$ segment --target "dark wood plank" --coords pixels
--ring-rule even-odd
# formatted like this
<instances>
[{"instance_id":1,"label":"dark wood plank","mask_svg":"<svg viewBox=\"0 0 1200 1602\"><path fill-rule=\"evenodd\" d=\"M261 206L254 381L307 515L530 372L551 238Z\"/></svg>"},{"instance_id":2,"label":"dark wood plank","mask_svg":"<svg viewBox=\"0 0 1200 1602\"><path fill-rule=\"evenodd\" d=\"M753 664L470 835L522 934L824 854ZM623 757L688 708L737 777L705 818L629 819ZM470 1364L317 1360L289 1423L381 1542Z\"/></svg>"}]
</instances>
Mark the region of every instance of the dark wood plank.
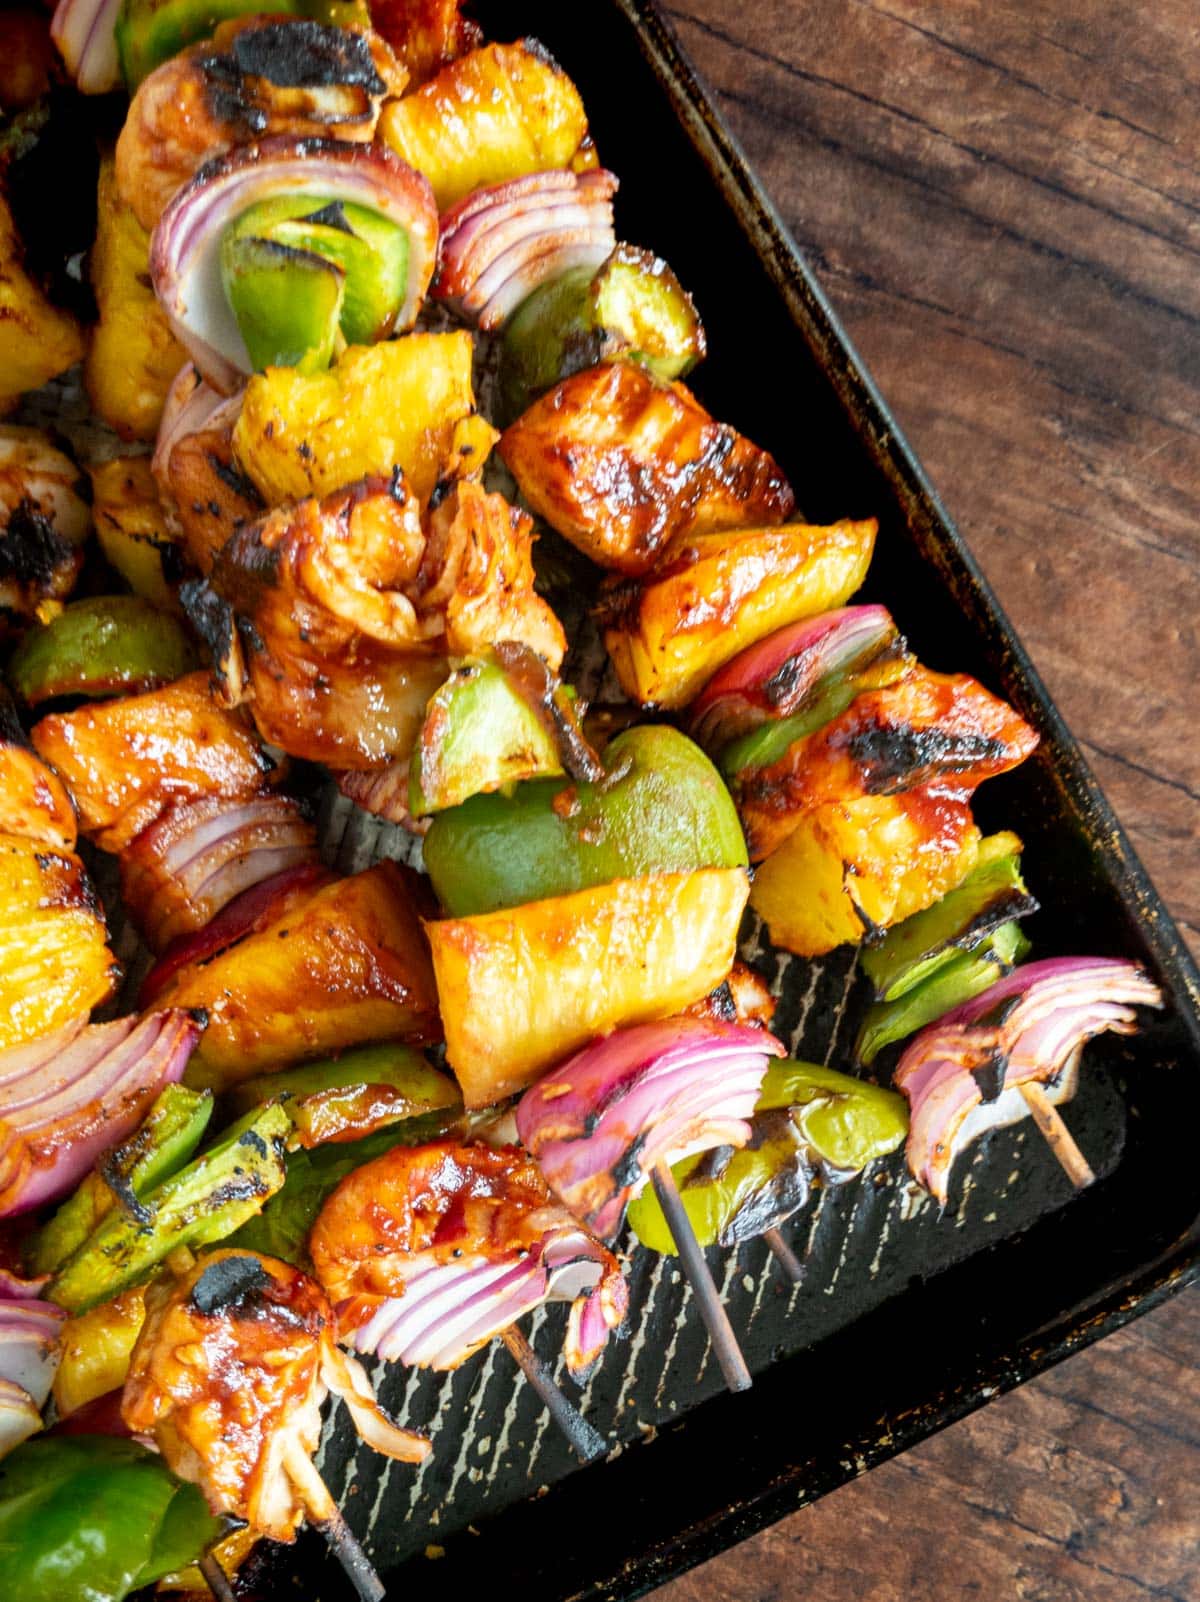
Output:
<instances>
[{"instance_id":1,"label":"dark wood plank","mask_svg":"<svg viewBox=\"0 0 1200 1602\"><path fill-rule=\"evenodd\" d=\"M1200 951L1200 742L1193 733L1200 672L1200 174L1196 164L1197 19L1191 0L1132 7L1114 0L774 0L737 8L718 0L668 0L667 10L1000 596L1193 949ZM1200 1523L1193 1492L1200 1477L1200 1293L1193 1291L1027 1387L656 1594L665 1602L943 1602L962 1595L1053 1602L1124 1602L1144 1596L1200 1602Z\"/></svg>"}]
</instances>

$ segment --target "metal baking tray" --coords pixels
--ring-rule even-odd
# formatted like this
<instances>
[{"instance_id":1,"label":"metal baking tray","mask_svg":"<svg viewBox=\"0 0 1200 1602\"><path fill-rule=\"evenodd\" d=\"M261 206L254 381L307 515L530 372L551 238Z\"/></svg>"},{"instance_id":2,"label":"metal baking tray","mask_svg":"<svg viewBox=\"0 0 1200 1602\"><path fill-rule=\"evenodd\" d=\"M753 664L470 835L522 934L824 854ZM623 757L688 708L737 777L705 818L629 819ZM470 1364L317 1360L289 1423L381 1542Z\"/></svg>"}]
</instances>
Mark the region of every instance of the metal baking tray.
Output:
<instances>
[{"instance_id":1,"label":"metal baking tray","mask_svg":"<svg viewBox=\"0 0 1200 1602\"><path fill-rule=\"evenodd\" d=\"M1026 876L1044 908L1028 926L1038 956L1091 951L1137 957L1165 988L1170 1005L1133 1039L1096 1041L1067 1119L1100 1179L1077 1197L1029 1123L992 1135L960 1163L944 1216L908 1182L899 1156L865 1183L823 1191L788 1230L809 1261L804 1287L785 1284L760 1241L710 1258L756 1378L749 1394L728 1396L674 1260L634 1253L628 1339L613 1344L578 1402L614 1446L608 1460L580 1469L499 1342L450 1375L383 1370L381 1396L406 1425L431 1428L436 1451L420 1470L384 1463L333 1420L317 1462L391 1589L426 1582L450 1597L481 1593L498 1580L528 1602L633 1597L880 1462L1148 1309L1197 1275L1200 1172L1189 1143L1200 1122L1200 976L1020 645L813 278L650 0L528 0L475 7L490 38L534 35L579 84L603 161L619 174L618 236L662 253L694 295L708 330L710 356L692 377L701 400L772 452L790 475L808 520L877 516L882 527L865 597L886 602L922 660L939 670L967 670L1007 696L1043 734L1036 759L980 791L975 809L984 828L1013 827L1024 837ZM799 1056L844 1066L868 994L847 951L813 964L773 951L750 920L742 952L770 976L781 999L777 1027ZM314 1540L282 1553L271 1592L335 1601L347 1588ZM345 808L326 809L327 842L341 868L356 868L396 845L393 832ZM557 1363L566 1310L537 1313L528 1332L544 1358Z\"/></svg>"}]
</instances>

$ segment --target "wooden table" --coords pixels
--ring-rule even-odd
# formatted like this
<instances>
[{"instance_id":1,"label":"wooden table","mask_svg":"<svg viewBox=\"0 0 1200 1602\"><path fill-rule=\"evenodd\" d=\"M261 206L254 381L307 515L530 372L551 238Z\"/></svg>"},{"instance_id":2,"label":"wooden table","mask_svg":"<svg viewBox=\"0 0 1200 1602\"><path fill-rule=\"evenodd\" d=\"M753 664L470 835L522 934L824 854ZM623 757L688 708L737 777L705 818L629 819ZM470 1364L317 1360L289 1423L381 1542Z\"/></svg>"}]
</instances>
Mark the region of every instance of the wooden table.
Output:
<instances>
[{"instance_id":1,"label":"wooden table","mask_svg":"<svg viewBox=\"0 0 1200 1602\"><path fill-rule=\"evenodd\" d=\"M1200 952L1200 181L1197 167L1200 19L1194 0L666 0L666 9L992 582L1193 949ZM1144 1597L1200 1602L1200 1292L1193 1290L1015 1394L656 1593L656 1602L943 1602L975 1595L993 1602L1127 1602Z\"/></svg>"}]
</instances>

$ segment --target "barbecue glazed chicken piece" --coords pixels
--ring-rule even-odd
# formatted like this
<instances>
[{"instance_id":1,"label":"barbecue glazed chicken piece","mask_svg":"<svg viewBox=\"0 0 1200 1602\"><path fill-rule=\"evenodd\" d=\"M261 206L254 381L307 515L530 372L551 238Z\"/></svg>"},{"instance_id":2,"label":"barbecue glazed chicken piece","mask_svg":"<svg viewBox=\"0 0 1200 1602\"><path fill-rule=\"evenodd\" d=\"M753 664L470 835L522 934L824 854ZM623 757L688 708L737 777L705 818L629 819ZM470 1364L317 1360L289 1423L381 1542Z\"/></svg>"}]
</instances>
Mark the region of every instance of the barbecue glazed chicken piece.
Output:
<instances>
[{"instance_id":1,"label":"barbecue glazed chicken piece","mask_svg":"<svg viewBox=\"0 0 1200 1602\"><path fill-rule=\"evenodd\" d=\"M624 1319L628 1293L615 1258L554 1199L535 1161L520 1146L441 1141L420 1147L398 1146L348 1175L327 1200L309 1236L309 1249L317 1276L337 1306L342 1337L388 1361L452 1369L551 1294L574 1297L564 1355L573 1373L586 1370L597 1358L608 1336Z\"/></svg>"},{"instance_id":2,"label":"barbecue glazed chicken piece","mask_svg":"<svg viewBox=\"0 0 1200 1602\"><path fill-rule=\"evenodd\" d=\"M82 832L104 851L119 852L170 807L212 796L244 800L281 780L283 771L266 752L244 713L218 707L208 692L208 675L201 670L147 693L88 705L70 713L49 715L38 722L30 734L37 752L60 774L74 801Z\"/></svg>"},{"instance_id":3,"label":"barbecue glazed chicken piece","mask_svg":"<svg viewBox=\"0 0 1200 1602\"><path fill-rule=\"evenodd\" d=\"M408 77L382 39L367 30L341 28L301 19L255 16L225 22L210 39L196 44L158 67L137 89L116 147L116 176L120 194L149 232L174 194L206 162L236 146L277 134L370 143L384 98L403 92Z\"/></svg>"},{"instance_id":4,"label":"barbecue glazed chicken piece","mask_svg":"<svg viewBox=\"0 0 1200 1602\"><path fill-rule=\"evenodd\" d=\"M431 514L423 531L419 505L398 472L390 481L376 477L326 497L280 508L234 536L215 562L210 581L246 626L246 675L253 692L251 709L262 735L291 753L344 769L366 769L408 754L425 715L428 698L448 674L447 657L484 650L497 640L517 640L533 648L556 670L566 642L555 615L533 589L531 521L500 498L470 481L458 482Z\"/></svg>"},{"instance_id":5,"label":"barbecue glazed chicken piece","mask_svg":"<svg viewBox=\"0 0 1200 1602\"><path fill-rule=\"evenodd\" d=\"M925 786L966 799L982 781L1019 765L1036 747L1037 735L1017 712L967 675L943 675L915 665L898 683L859 694L847 710L814 733L794 742L779 761L746 774L741 782L740 811L752 861L761 861L781 844L805 813L828 803L844 803L865 796L893 796Z\"/></svg>"},{"instance_id":6,"label":"barbecue glazed chicken piece","mask_svg":"<svg viewBox=\"0 0 1200 1602\"><path fill-rule=\"evenodd\" d=\"M66 790L58 776L41 761L29 745L6 690L0 689L0 834L23 837L56 850L73 851L77 837L77 825L74 810Z\"/></svg>"},{"instance_id":7,"label":"barbecue glazed chicken piece","mask_svg":"<svg viewBox=\"0 0 1200 1602\"><path fill-rule=\"evenodd\" d=\"M377 0L371 9L372 25L392 48L409 75L410 89L418 87L450 63L482 43L483 37L478 26L461 15L463 0Z\"/></svg>"},{"instance_id":8,"label":"barbecue glazed chicken piece","mask_svg":"<svg viewBox=\"0 0 1200 1602\"><path fill-rule=\"evenodd\" d=\"M727 425L714 421L682 384L663 384L634 363L619 362L578 372L551 389L503 433L498 449L529 505L556 530L601 565L635 577L648 572L658 552L674 538L716 530L777 525L786 519L795 505L792 490L773 458Z\"/></svg>"},{"instance_id":9,"label":"barbecue glazed chicken piece","mask_svg":"<svg viewBox=\"0 0 1200 1602\"><path fill-rule=\"evenodd\" d=\"M361 1367L336 1348L336 1321L325 1294L313 1280L280 1260L224 1249L198 1260L182 1278L159 1280L146 1291L146 1320L135 1346L122 1400L122 1417L131 1431L152 1437L172 1471L200 1487L214 1512L245 1520L257 1534L290 1543L306 1514L319 1523L331 1516L334 1505L310 1461L320 1439L322 1405L330 1389L346 1399L356 1426L373 1447L403 1461L420 1462L429 1452L427 1440L397 1427L380 1411Z\"/></svg>"},{"instance_id":10,"label":"barbecue glazed chicken piece","mask_svg":"<svg viewBox=\"0 0 1200 1602\"><path fill-rule=\"evenodd\" d=\"M72 591L83 562L83 545L91 526L86 478L43 429L10 425L0 427L0 641L36 619L44 602L62 600ZM2 364L5 323L3 303L0 299L0 360Z\"/></svg>"}]
</instances>

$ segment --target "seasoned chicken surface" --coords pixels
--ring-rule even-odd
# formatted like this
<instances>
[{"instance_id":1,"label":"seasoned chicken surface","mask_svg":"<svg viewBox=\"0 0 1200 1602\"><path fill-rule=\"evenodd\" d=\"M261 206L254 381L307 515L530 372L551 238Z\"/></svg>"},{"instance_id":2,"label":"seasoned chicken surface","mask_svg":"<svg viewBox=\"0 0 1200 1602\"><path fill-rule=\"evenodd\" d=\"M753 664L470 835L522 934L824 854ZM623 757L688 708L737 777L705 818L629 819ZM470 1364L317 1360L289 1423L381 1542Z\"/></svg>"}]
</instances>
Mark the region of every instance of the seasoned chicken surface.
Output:
<instances>
[{"instance_id":1,"label":"seasoned chicken surface","mask_svg":"<svg viewBox=\"0 0 1200 1602\"><path fill-rule=\"evenodd\" d=\"M964 800L982 780L1013 768L1031 754L1039 740L1034 730L1009 706L967 675L942 675L917 666L895 684L859 694L847 710L813 734L795 742L778 762L744 776L739 802L752 860L761 860L779 845L807 809L864 796L888 796L927 786Z\"/></svg>"},{"instance_id":2,"label":"seasoned chicken surface","mask_svg":"<svg viewBox=\"0 0 1200 1602\"><path fill-rule=\"evenodd\" d=\"M24 837L57 850L72 851L76 843L77 823L73 807L62 781L30 748L8 696L0 691L0 833Z\"/></svg>"},{"instance_id":3,"label":"seasoned chicken surface","mask_svg":"<svg viewBox=\"0 0 1200 1602\"><path fill-rule=\"evenodd\" d=\"M209 416L203 427L179 434L155 459L155 473L161 499L170 520L179 530L189 563L203 574L208 574L220 549L238 532L263 514L264 502L251 481L239 470L234 457L233 434L240 408L240 397L232 397Z\"/></svg>"},{"instance_id":4,"label":"seasoned chicken surface","mask_svg":"<svg viewBox=\"0 0 1200 1602\"><path fill-rule=\"evenodd\" d=\"M382 39L367 30L339 28L297 18L251 16L224 23L211 38L193 46L159 66L137 89L116 147L116 175L119 192L144 228L150 232L173 195L205 162L238 145L279 133L370 142L384 97L402 93L408 77Z\"/></svg>"},{"instance_id":5,"label":"seasoned chicken surface","mask_svg":"<svg viewBox=\"0 0 1200 1602\"><path fill-rule=\"evenodd\" d=\"M773 458L727 425L715 422L682 384L661 384L634 363L616 363L575 373L548 392L503 433L498 449L529 505L553 527L601 565L632 576L646 573L669 540L706 531L779 524L793 511L794 494Z\"/></svg>"},{"instance_id":6,"label":"seasoned chicken surface","mask_svg":"<svg viewBox=\"0 0 1200 1602\"><path fill-rule=\"evenodd\" d=\"M481 43L483 36L478 26L461 15L463 0L376 0L371 13L373 26L390 45L409 74L411 87L419 86L453 61Z\"/></svg>"},{"instance_id":7,"label":"seasoned chicken surface","mask_svg":"<svg viewBox=\"0 0 1200 1602\"><path fill-rule=\"evenodd\" d=\"M71 713L49 715L38 722L30 734L37 752L59 773L74 801L82 831L105 851L119 852L169 807L209 796L245 799L279 780L283 773L266 752L244 713L218 707L210 697L207 673L197 671L155 691L84 706Z\"/></svg>"},{"instance_id":8,"label":"seasoned chicken surface","mask_svg":"<svg viewBox=\"0 0 1200 1602\"><path fill-rule=\"evenodd\" d=\"M263 736L290 752L343 769L372 768L409 753L430 696L447 675L447 656L482 649L498 639L520 640L558 667L566 642L555 615L533 589L531 521L472 482L457 483L422 527L420 506L398 473L390 481L374 477L325 498L283 507L234 535L214 563L211 584L246 624L246 665L253 696L251 708Z\"/></svg>"},{"instance_id":9,"label":"seasoned chicken surface","mask_svg":"<svg viewBox=\"0 0 1200 1602\"><path fill-rule=\"evenodd\" d=\"M698 1017L724 1023L736 1023L770 1029L778 1003L761 975L744 963L736 961L726 979L704 998L684 1009L683 1015Z\"/></svg>"}]
</instances>

